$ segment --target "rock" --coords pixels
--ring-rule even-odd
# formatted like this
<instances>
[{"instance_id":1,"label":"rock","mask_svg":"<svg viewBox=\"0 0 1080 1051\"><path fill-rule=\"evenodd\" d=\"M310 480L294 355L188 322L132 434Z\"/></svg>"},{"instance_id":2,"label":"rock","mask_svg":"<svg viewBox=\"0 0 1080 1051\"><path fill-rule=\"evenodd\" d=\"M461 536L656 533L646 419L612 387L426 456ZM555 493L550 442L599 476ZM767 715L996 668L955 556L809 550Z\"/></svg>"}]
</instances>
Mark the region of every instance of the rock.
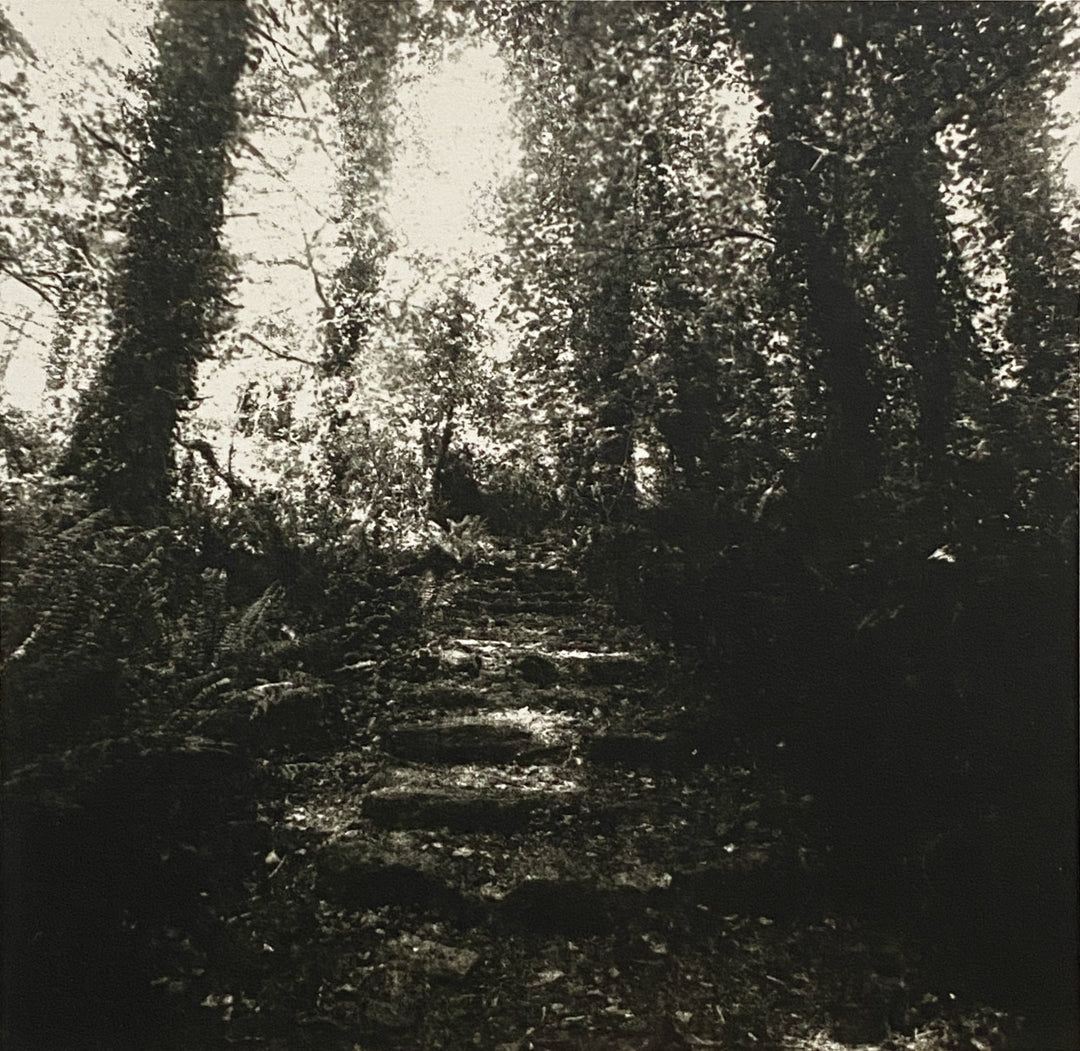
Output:
<instances>
[{"instance_id":1,"label":"rock","mask_svg":"<svg viewBox=\"0 0 1080 1051\"><path fill-rule=\"evenodd\" d=\"M518 676L525 681L543 687L552 686L560 679L559 667L551 660L538 654L527 654L515 660L513 667Z\"/></svg>"},{"instance_id":2,"label":"rock","mask_svg":"<svg viewBox=\"0 0 1080 1051\"><path fill-rule=\"evenodd\" d=\"M416 789L403 786L379 789L363 798L362 813L385 829L423 828L430 829L446 828L457 831L493 831L511 833L525 829L537 814L550 811L550 799L540 793L525 793L518 795L508 792L494 793L453 787Z\"/></svg>"},{"instance_id":3,"label":"rock","mask_svg":"<svg viewBox=\"0 0 1080 1051\"><path fill-rule=\"evenodd\" d=\"M439 657L439 665L441 670L449 674L470 678L475 678L480 675L481 665L481 658L476 654L460 648L441 650Z\"/></svg>"},{"instance_id":4,"label":"rock","mask_svg":"<svg viewBox=\"0 0 1080 1051\"><path fill-rule=\"evenodd\" d=\"M401 726L390 731L385 738L388 751L403 759L441 763L504 763L528 756L535 757L547 750L547 746L537 740L531 732L511 723L490 723L478 718L460 719Z\"/></svg>"},{"instance_id":5,"label":"rock","mask_svg":"<svg viewBox=\"0 0 1080 1051\"><path fill-rule=\"evenodd\" d=\"M424 908L455 916L462 913L465 903L459 894L425 869L421 859L403 858L363 840L348 840L328 845L316 857L316 892L324 899L355 910L373 909L386 905L395 905Z\"/></svg>"}]
</instances>

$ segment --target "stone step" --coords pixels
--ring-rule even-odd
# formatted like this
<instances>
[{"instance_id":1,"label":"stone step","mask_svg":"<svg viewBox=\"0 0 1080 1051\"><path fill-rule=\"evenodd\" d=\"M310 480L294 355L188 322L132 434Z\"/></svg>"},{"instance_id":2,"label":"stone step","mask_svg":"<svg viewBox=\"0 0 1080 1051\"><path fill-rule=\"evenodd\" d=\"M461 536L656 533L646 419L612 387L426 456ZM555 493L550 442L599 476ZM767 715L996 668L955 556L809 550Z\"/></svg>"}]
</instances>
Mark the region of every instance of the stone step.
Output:
<instances>
[{"instance_id":1,"label":"stone step","mask_svg":"<svg viewBox=\"0 0 1080 1051\"><path fill-rule=\"evenodd\" d=\"M547 590L559 589L568 590L576 590L580 578L576 571L568 567L524 563L507 567L502 576L522 589Z\"/></svg>"},{"instance_id":2,"label":"stone step","mask_svg":"<svg viewBox=\"0 0 1080 1051\"><path fill-rule=\"evenodd\" d=\"M453 608L458 611L473 612L491 616L514 614L547 614L557 616L578 613L582 611L582 603L580 599L572 597L560 598L550 598L522 596L511 594L487 596L477 596L469 594L455 597L452 603Z\"/></svg>"},{"instance_id":3,"label":"stone step","mask_svg":"<svg viewBox=\"0 0 1080 1051\"><path fill-rule=\"evenodd\" d=\"M427 647L412 654L388 669L392 677L410 682L426 682L440 677L461 680L477 679L483 673L511 669L524 681L540 685L551 685L563 679L598 685L618 685L640 683L650 663L650 655L644 642L640 652L611 649L600 634L591 633L580 639L552 637L542 634L521 639L490 637L486 631L481 639L472 634Z\"/></svg>"},{"instance_id":4,"label":"stone step","mask_svg":"<svg viewBox=\"0 0 1080 1051\"><path fill-rule=\"evenodd\" d=\"M341 841L321 850L316 860L315 889L321 899L357 911L397 906L446 919L461 928L491 925L526 929L537 933L577 936L601 933L614 927L619 912L628 907L640 907L646 894L633 886L607 886L579 878L525 878L497 898L465 894L438 876L437 856L413 854L403 861L395 854L363 839ZM425 958L415 961L426 974L431 963L440 963L458 975L466 973L476 962L476 953L452 951L443 942L420 947L418 938L412 943Z\"/></svg>"},{"instance_id":5,"label":"stone step","mask_svg":"<svg viewBox=\"0 0 1080 1051\"><path fill-rule=\"evenodd\" d=\"M553 767L531 767L520 770L469 766L436 769L399 769L389 776L390 783L365 795L361 802L361 813L380 827L390 829L448 829L454 831L494 831L508 834L520 831L534 824L554 821L574 807L581 792L581 785L569 779Z\"/></svg>"},{"instance_id":6,"label":"stone step","mask_svg":"<svg viewBox=\"0 0 1080 1051\"><path fill-rule=\"evenodd\" d=\"M386 670L389 677L420 686L435 682L446 685L469 685L483 689L510 679L536 687L547 688L560 684L611 687L641 687L651 684L656 665L648 654L578 647L571 640L559 640L543 650L537 645L499 646L490 641L465 640L447 648L431 648L414 654Z\"/></svg>"},{"instance_id":7,"label":"stone step","mask_svg":"<svg viewBox=\"0 0 1080 1051\"><path fill-rule=\"evenodd\" d=\"M324 847L317 855L315 867L315 890L322 899L356 910L365 910L390 905L429 908L455 918L465 916L469 910L464 897L437 875L437 858L419 853L389 849L362 838L342 840Z\"/></svg>"},{"instance_id":8,"label":"stone step","mask_svg":"<svg viewBox=\"0 0 1080 1051\"><path fill-rule=\"evenodd\" d=\"M483 611L467 611L448 608L440 611L432 620L433 627L450 634L467 634L481 631L487 637L515 636L519 633L532 633L577 639L601 638L618 629L618 622L614 615L598 609L578 610L574 614L525 612L495 614Z\"/></svg>"},{"instance_id":9,"label":"stone step","mask_svg":"<svg viewBox=\"0 0 1080 1051\"><path fill-rule=\"evenodd\" d=\"M482 678L467 683L434 681L427 683L402 685L389 692L395 719L410 714L437 718L445 713L455 713L462 716L475 715L497 709L513 709L528 708L545 712L562 712L590 719L597 708L606 711L612 704L611 688L558 683L549 687L536 686L515 678L493 679ZM620 690L615 703L625 703L635 691ZM645 700L653 695L645 693Z\"/></svg>"},{"instance_id":10,"label":"stone step","mask_svg":"<svg viewBox=\"0 0 1080 1051\"><path fill-rule=\"evenodd\" d=\"M393 831L342 839L321 848L314 857L315 890L322 899L359 911L391 905L439 915L462 927L504 922L544 933L595 933L609 926L626 901L657 908L671 907L736 912L750 910L772 916L796 916L820 875L790 851L756 848L750 843L717 857L702 849L702 858L662 863L603 856L604 840L596 840L597 851L586 847L560 848L538 834L520 841L505 872L492 876L482 834L472 834L464 841L477 846L455 846L445 828L440 831Z\"/></svg>"},{"instance_id":11,"label":"stone step","mask_svg":"<svg viewBox=\"0 0 1080 1051\"><path fill-rule=\"evenodd\" d=\"M561 649L542 653L536 652L524 654L512 662L511 667L515 674L524 681L541 686L552 686L559 682L604 686L642 685L650 670L650 662L646 656L625 651L602 651L586 649Z\"/></svg>"},{"instance_id":12,"label":"stone step","mask_svg":"<svg viewBox=\"0 0 1080 1051\"><path fill-rule=\"evenodd\" d=\"M559 717L524 707L517 709L499 709L483 714L394 726L385 733L384 744L387 751L400 759L445 764L490 763L495 764L538 759L569 748L577 739L570 717Z\"/></svg>"},{"instance_id":13,"label":"stone step","mask_svg":"<svg viewBox=\"0 0 1080 1051\"><path fill-rule=\"evenodd\" d=\"M570 632L575 638L569 642L565 635L546 632L495 632L484 630L468 634L457 632L446 633L443 645L447 649L474 654L482 659L496 660L523 653L537 653L567 657L607 659L617 656L635 657L640 656L629 648L635 644L647 650L649 642L636 637L611 638L609 632L600 631L586 632L579 630Z\"/></svg>"},{"instance_id":14,"label":"stone step","mask_svg":"<svg viewBox=\"0 0 1080 1051\"><path fill-rule=\"evenodd\" d=\"M501 703L502 698L496 697L490 687L486 685L481 686L436 682L432 682L419 685L408 690L395 692L395 701L412 708L431 710L457 710L480 709Z\"/></svg>"}]
</instances>

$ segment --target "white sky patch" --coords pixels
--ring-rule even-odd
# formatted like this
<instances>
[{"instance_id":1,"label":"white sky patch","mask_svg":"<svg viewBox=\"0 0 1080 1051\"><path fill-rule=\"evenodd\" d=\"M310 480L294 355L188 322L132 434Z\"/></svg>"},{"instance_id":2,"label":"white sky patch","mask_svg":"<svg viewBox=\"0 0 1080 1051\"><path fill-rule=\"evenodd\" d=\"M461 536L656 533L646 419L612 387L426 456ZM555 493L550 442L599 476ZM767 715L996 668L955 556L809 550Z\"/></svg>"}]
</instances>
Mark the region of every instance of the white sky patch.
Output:
<instances>
[{"instance_id":1,"label":"white sky patch","mask_svg":"<svg viewBox=\"0 0 1080 1051\"><path fill-rule=\"evenodd\" d=\"M199 406L191 418L194 423L229 429L237 411L239 392L254 381L270 382L298 371L312 372L297 362L275 357L243 334L251 333L268 345L281 346L280 332L294 333L284 351L299 359L314 360L318 357L317 323L322 306L316 286L316 273L326 287L343 258L332 213L338 208L338 169L328 151L335 144L336 123L324 85L316 84L278 107L283 119L255 128L244 128L234 153L236 174L227 190L223 244L238 259L238 284L230 297L239 307L234 328L224 336L229 352L227 360L209 361L199 369ZM318 123L318 135L296 135L293 130L311 120Z\"/></svg>"},{"instance_id":2,"label":"white sky patch","mask_svg":"<svg viewBox=\"0 0 1080 1051\"><path fill-rule=\"evenodd\" d=\"M494 256L503 246L495 228L498 217L498 188L519 167L520 155L504 64L491 44L474 44L454 50L440 62L427 64L411 59L402 70L397 119L398 152L389 180L385 215L397 247L386 266L387 293L391 302L408 297L414 301L434 292L441 279L469 272L468 291L478 309L487 314L487 327L493 339L486 351L499 358L508 356L512 333L494 321L499 287L493 277Z\"/></svg>"},{"instance_id":3,"label":"white sky patch","mask_svg":"<svg viewBox=\"0 0 1080 1051\"><path fill-rule=\"evenodd\" d=\"M1064 173L1066 181L1076 193L1080 195L1080 70L1072 76L1055 108L1066 125L1065 135L1062 144Z\"/></svg>"},{"instance_id":4,"label":"white sky patch","mask_svg":"<svg viewBox=\"0 0 1080 1051\"><path fill-rule=\"evenodd\" d=\"M503 81L503 65L491 45L476 45L461 50L427 72L418 64L404 70L405 83L399 97L400 109L398 136L402 146L391 176L387 205L390 222L402 255L417 252L448 260L495 249L498 241L484 226L491 217L489 203L496 187L519 163L511 122L508 91Z\"/></svg>"},{"instance_id":5,"label":"white sky patch","mask_svg":"<svg viewBox=\"0 0 1080 1051\"><path fill-rule=\"evenodd\" d=\"M157 0L6 0L4 7L15 28L27 39L43 63L59 68L78 66L88 67L102 62L107 68L123 67L137 61L148 53L150 41L145 31L153 22L158 6Z\"/></svg>"},{"instance_id":6,"label":"white sky patch","mask_svg":"<svg viewBox=\"0 0 1080 1051\"><path fill-rule=\"evenodd\" d=\"M494 307L494 282L485 279L485 259L500 246L490 229L496 188L518 161L502 62L491 47L466 47L434 65L411 61L402 69L397 108L397 155L391 173L383 218L397 249L388 261L384 290L390 300L422 300L436 292L440 279L468 268L478 270L470 290L480 310ZM338 135L331 103L319 87L320 97L307 97L291 116L309 115L320 122L319 135L298 138L285 120L249 138L258 153L241 147L237 176L229 192L225 241L243 262L235 298L240 302L237 331L258 331L265 322L293 329L300 339L289 352L312 361L319 357L317 323L321 306L307 252L327 293L335 270L346 261L334 215L339 206L337 166L320 143L338 150ZM204 369L195 421L230 429L239 390L250 381L295 373L312 374L302 364L276 359L246 340L236 360Z\"/></svg>"}]
</instances>

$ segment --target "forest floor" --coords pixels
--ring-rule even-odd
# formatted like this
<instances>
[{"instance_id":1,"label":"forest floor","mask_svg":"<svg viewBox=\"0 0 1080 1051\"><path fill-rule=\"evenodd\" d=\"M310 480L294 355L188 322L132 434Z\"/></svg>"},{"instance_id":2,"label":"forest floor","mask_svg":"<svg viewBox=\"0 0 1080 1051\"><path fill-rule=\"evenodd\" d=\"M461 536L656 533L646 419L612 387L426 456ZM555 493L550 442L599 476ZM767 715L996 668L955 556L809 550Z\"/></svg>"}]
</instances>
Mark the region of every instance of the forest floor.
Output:
<instances>
[{"instance_id":1,"label":"forest floor","mask_svg":"<svg viewBox=\"0 0 1080 1051\"><path fill-rule=\"evenodd\" d=\"M931 984L921 951L898 931L853 917L830 892L830 856L811 796L797 792L778 766L724 747L700 740L699 697L672 657L582 588L577 574L556 555L535 546L422 582L423 626L381 660L347 660L338 671L338 698L350 726L342 739L263 758L275 790L260 804L270 847L229 923L230 948L215 958L195 959L177 992L201 988L206 1043L269 1049L420 1051L476 1047L499 1051L670 1051L699 1047L933 1051L1001 1048L1015 1020Z\"/></svg>"}]
</instances>

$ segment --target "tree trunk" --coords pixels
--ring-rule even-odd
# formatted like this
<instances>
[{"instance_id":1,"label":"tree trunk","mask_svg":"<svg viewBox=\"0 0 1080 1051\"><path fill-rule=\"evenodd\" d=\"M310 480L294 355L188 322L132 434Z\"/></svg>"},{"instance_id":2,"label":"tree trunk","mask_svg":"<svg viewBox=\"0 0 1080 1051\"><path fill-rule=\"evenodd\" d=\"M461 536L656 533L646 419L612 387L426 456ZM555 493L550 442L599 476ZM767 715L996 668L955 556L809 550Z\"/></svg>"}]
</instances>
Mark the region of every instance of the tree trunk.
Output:
<instances>
[{"instance_id":1,"label":"tree trunk","mask_svg":"<svg viewBox=\"0 0 1080 1051\"><path fill-rule=\"evenodd\" d=\"M173 438L178 419L193 400L197 365L209 355L211 340L226 321L227 262L219 245L228 168L227 152L236 128L235 87L245 61L248 14L245 0L168 0L156 30L158 62L147 89L150 96L141 131L143 141L127 226L127 236L112 297L112 336L100 378L81 405L64 469L81 479L95 508L110 508L123 518L146 523L161 521L174 481Z\"/></svg>"}]
</instances>

